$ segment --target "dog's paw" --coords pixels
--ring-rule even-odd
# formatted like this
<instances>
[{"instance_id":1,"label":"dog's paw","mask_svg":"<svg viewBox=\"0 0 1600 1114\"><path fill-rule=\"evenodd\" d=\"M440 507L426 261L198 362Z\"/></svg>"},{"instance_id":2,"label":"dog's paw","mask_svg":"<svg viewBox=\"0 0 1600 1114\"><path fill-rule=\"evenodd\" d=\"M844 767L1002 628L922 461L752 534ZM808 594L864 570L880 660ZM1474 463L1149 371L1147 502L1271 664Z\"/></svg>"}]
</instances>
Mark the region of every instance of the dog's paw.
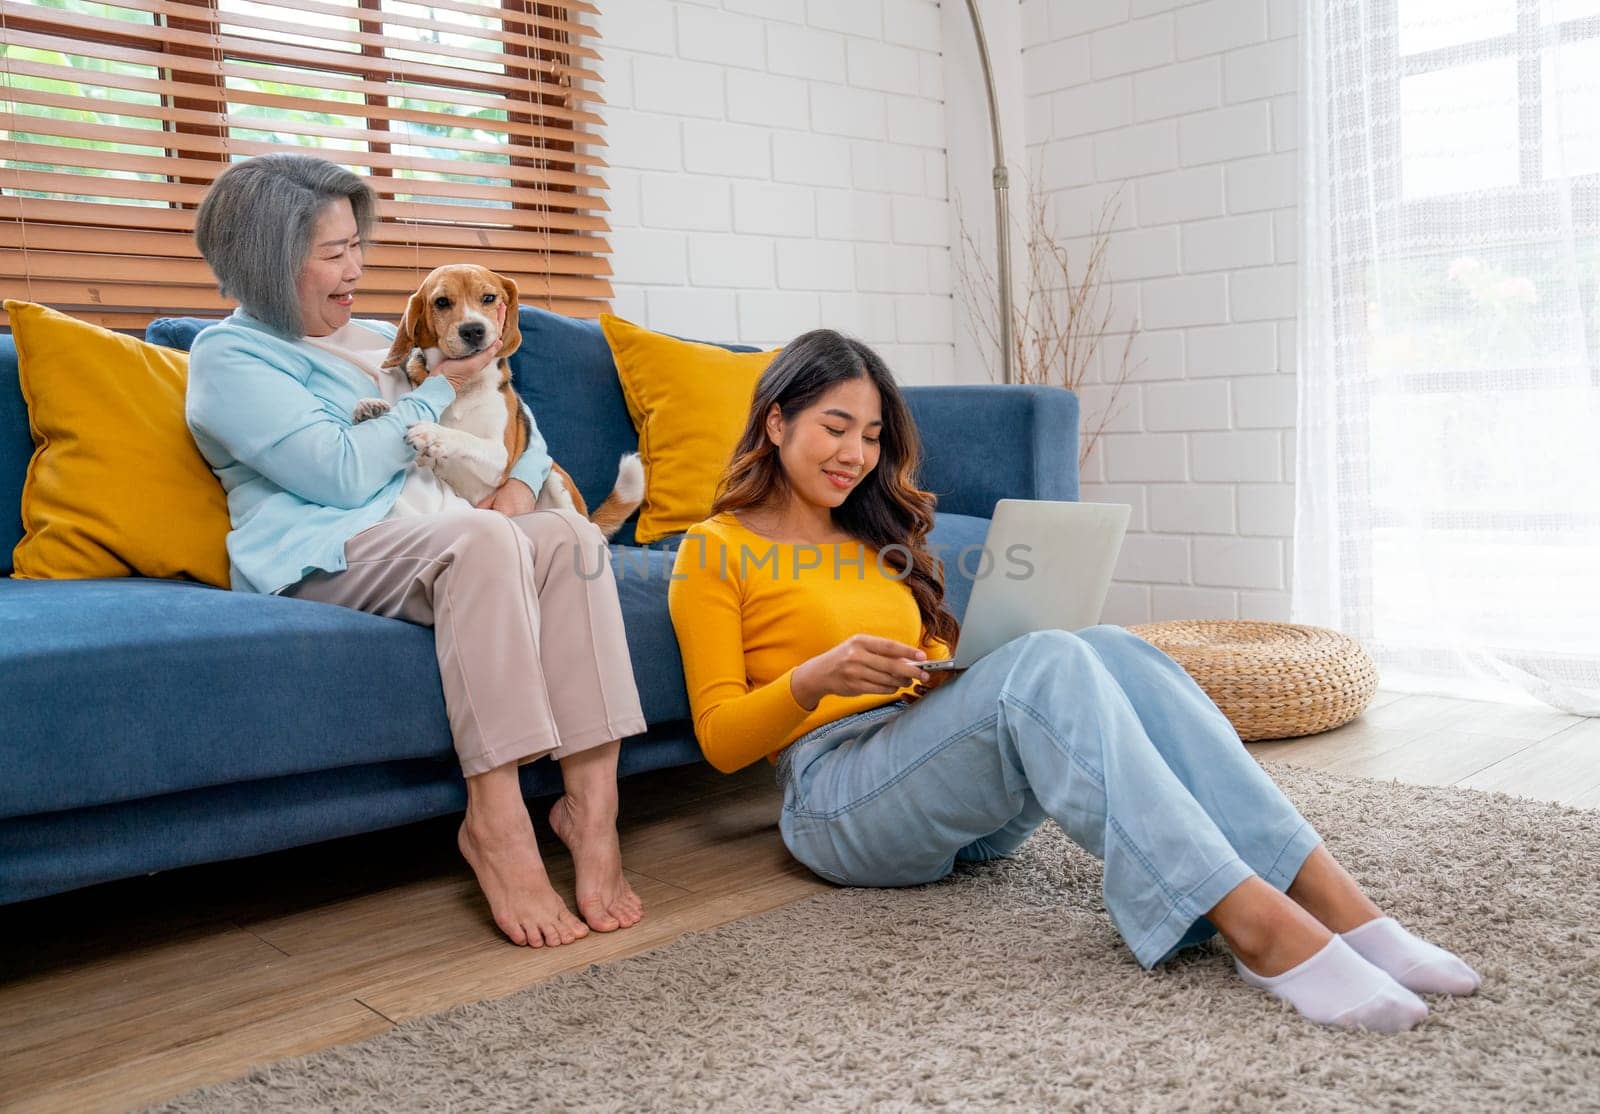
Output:
<instances>
[{"instance_id":1,"label":"dog's paw","mask_svg":"<svg viewBox=\"0 0 1600 1114\"><path fill-rule=\"evenodd\" d=\"M406 433L406 442L416 451L418 466L436 468L450 458L448 430L434 422L419 422L410 426Z\"/></svg>"},{"instance_id":2,"label":"dog's paw","mask_svg":"<svg viewBox=\"0 0 1600 1114\"><path fill-rule=\"evenodd\" d=\"M389 412L391 408L390 403L380 398L366 398L358 401L353 411L353 422L358 424L383 415Z\"/></svg>"},{"instance_id":3,"label":"dog's paw","mask_svg":"<svg viewBox=\"0 0 1600 1114\"><path fill-rule=\"evenodd\" d=\"M415 348L403 365L405 373L412 384L419 384L430 374L424 349Z\"/></svg>"}]
</instances>

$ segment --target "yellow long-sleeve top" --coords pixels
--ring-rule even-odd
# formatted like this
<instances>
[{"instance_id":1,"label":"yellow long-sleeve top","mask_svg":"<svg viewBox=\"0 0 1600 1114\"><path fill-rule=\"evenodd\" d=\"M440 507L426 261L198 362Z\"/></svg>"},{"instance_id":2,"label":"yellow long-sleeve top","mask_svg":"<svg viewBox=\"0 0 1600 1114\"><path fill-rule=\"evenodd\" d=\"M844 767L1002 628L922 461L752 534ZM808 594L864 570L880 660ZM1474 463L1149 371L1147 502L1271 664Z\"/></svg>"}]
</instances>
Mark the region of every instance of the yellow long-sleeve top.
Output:
<instances>
[{"instance_id":1,"label":"yellow long-sleeve top","mask_svg":"<svg viewBox=\"0 0 1600 1114\"><path fill-rule=\"evenodd\" d=\"M724 513L693 526L678 551L669 588L669 609L681 650L696 735L707 761L724 773L739 769L764 756L772 760L788 744L821 724L898 699L904 693L823 697L814 710L806 710L793 696L790 679L795 667L860 632L920 647L933 659L949 656L949 649L936 639L926 639L913 593L887 563L880 565L878 550L856 541L819 546L771 541L745 528L733 515Z\"/></svg>"}]
</instances>

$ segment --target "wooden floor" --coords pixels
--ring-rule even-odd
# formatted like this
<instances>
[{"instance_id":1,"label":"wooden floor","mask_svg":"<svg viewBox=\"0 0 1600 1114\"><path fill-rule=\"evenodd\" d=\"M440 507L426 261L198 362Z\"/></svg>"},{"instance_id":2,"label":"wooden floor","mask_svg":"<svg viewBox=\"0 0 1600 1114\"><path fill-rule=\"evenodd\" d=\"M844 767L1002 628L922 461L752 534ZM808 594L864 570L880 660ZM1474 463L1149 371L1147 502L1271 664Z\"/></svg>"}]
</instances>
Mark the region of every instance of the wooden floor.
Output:
<instances>
[{"instance_id":1,"label":"wooden floor","mask_svg":"<svg viewBox=\"0 0 1600 1114\"><path fill-rule=\"evenodd\" d=\"M503 943L454 848L454 819L234 863L188 869L0 909L0 1106L8 1110L119 1111L246 1072L251 1066L376 1034L407 1018L513 992L559 973L654 948L683 934L768 910L827 888L787 858L775 828L779 800L765 763L729 778L699 766L630 778L622 784L624 859L648 912L640 926L554 950L530 951ZM1298 741L1251 745L1258 756L1342 773L1495 790L1600 809L1600 722L1530 708L1381 693L1361 719L1335 732ZM550 863L558 888L571 889L566 858L557 852ZM538 808L542 842L553 842Z\"/></svg>"}]
</instances>

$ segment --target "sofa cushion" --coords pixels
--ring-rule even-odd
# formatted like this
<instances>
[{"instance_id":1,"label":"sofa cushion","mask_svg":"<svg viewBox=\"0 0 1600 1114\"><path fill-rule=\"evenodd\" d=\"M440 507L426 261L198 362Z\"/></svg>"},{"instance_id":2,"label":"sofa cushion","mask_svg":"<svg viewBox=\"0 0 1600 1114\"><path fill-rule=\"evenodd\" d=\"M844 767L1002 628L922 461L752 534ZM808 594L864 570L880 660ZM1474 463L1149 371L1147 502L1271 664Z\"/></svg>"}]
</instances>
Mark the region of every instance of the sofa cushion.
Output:
<instances>
[{"instance_id":1,"label":"sofa cushion","mask_svg":"<svg viewBox=\"0 0 1600 1114\"><path fill-rule=\"evenodd\" d=\"M0 581L0 616L8 635L0 644L0 703L7 707L6 730L0 738L0 817L127 800L207 786L399 758L448 757L452 750L430 630L329 605L163 580L118 579L70 581ZM49 746L51 761L39 762L39 747Z\"/></svg>"},{"instance_id":2,"label":"sofa cushion","mask_svg":"<svg viewBox=\"0 0 1600 1114\"><path fill-rule=\"evenodd\" d=\"M147 342L185 351L190 349L195 338L202 330L218 323L219 319L185 317L181 318L157 318L146 327L144 338Z\"/></svg>"},{"instance_id":3,"label":"sofa cushion","mask_svg":"<svg viewBox=\"0 0 1600 1114\"><path fill-rule=\"evenodd\" d=\"M612 547L612 562L635 681L647 722L653 725L690 717L680 652L667 608L667 593L675 552L659 547Z\"/></svg>"},{"instance_id":4,"label":"sofa cushion","mask_svg":"<svg viewBox=\"0 0 1600 1114\"><path fill-rule=\"evenodd\" d=\"M553 458L571 474L591 509L602 501L615 484L619 457L639 449L639 439L629 413L612 353L598 321L568 318L526 305L518 310L523 343L510 359L514 384L533 412ZM612 540L620 545L632 545L637 517L625 524ZM753 346L719 343L715 346L734 352L758 352Z\"/></svg>"},{"instance_id":5,"label":"sofa cushion","mask_svg":"<svg viewBox=\"0 0 1600 1114\"><path fill-rule=\"evenodd\" d=\"M0 738L0 818L113 802L224 784L385 761L431 757L455 766L431 629L331 605L290 598L216 589L188 582L128 579L35 582L0 578L0 707L7 709ZM648 723L662 725L688 716L678 652L665 606L670 553L614 550L612 556L635 677ZM48 745L50 761L39 761L39 747Z\"/></svg>"},{"instance_id":6,"label":"sofa cushion","mask_svg":"<svg viewBox=\"0 0 1600 1114\"><path fill-rule=\"evenodd\" d=\"M777 352L730 353L712 345L684 341L649 330L604 313L600 325L613 355L644 465L645 491L636 526L636 538L647 543L685 530L709 516L720 479L747 423L757 381Z\"/></svg>"},{"instance_id":7,"label":"sofa cushion","mask_svg":"<svg viewBox=\"0 0 1600 1114\"><path fill-rule=\"evenodd\" d=\"M15 576L33 579L82 579L133 575L193 579L225 587L230 579L225 540L231 526L225 492L195 444L184 418L188 358L183 354L96 326L40 305L10 300L5 303L19 354L20 380L38 445L28 469L21 511L26 534L13 553Z\"/></svg>"},{"instance_id":8,"label":"sofa cushion","mask_svg":"<svg viewBox=\"0 0 1600 1114\"><path fill-rule=\"evenodd\" d=\"M523 305L518 309L522 343L510 359L514 386L531 409L551 455L573 478L590 508L597 506L613 488L621 455L637 450L637 437L630 421L611 354L597 322L574 319ZM615 538L619 544L631 543L633 527L630 521Z\"/></svg>"}]
</instances>

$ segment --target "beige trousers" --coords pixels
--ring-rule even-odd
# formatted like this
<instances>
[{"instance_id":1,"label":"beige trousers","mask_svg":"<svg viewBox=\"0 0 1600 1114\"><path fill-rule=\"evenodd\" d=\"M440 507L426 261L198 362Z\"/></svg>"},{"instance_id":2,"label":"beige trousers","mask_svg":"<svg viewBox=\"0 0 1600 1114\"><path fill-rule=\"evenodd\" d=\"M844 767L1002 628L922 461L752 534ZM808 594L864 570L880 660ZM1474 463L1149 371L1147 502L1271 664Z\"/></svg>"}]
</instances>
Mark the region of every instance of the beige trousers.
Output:
<instances>
[{"instance_id":1,"label":"beige trousers","mask_svg":"<svg viewBox=\"0 0 1600 1114\"><path fill-rule=\"evenodd\" d=\"M614 578L599 530L572 510L544 510L511 517L493 510L461 510L387 520L361 531L345 544L346 571L316 572L280 591L282 595L334 604L433 627L446 708L464 776L477 775L510 762L524 763L548 754L558 759L646 729L634 680Z\"/></svg>"}]
</instances>

